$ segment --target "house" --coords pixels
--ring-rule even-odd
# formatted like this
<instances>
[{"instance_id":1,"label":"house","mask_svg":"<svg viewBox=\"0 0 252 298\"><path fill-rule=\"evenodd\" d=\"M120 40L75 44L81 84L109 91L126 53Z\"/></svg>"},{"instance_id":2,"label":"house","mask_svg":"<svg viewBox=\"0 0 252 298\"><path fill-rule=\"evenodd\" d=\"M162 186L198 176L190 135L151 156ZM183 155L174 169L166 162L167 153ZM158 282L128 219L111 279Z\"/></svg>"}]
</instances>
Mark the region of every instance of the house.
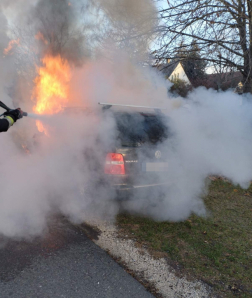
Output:
<instances>
[{"instance_id":1,"label":"house","mask_svg":"<svg viewBox=\"0 0 252 298\"><path fill-rule=\"evenodd\" d=\"M178 79L185 81L188 85L191 85L191 83L187 75L186 74L182 65L179 61L173 62L175 61L169 62L169 60L167 61L170 63L163 64L158 66L158 68L165 76L165 77L171 81Z\"/></svg>"}]
</instances>

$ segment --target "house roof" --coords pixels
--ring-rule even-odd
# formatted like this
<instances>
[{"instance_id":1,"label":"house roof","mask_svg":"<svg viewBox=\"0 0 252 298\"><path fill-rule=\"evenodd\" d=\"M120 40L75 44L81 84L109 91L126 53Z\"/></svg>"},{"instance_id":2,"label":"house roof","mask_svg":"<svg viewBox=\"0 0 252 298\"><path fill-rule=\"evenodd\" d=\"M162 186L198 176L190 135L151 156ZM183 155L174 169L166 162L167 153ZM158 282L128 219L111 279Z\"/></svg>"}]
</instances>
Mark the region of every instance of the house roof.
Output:
<instances>
[{"instance_id":1,"label":"house roof","mask_svg":"<svg viewBox=\"0 0 252 298\"><path fill-rule=\"evenodd\" d=\"M165 64L161 64L157 67L167 78L170 77L170 76L175 69L179 63L179 61L175 61L177 62L172 62Z\"/></svg>"}]
</instances>

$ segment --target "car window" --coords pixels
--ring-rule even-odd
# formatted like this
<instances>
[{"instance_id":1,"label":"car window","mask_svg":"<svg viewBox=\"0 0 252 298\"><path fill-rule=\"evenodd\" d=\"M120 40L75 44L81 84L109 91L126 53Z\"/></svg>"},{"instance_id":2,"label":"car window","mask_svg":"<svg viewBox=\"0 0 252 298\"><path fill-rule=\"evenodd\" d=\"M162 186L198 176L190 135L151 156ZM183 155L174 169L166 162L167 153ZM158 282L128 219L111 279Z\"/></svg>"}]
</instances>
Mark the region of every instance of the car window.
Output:
<instances>
[{"instance_id":1,"label":"car window","mask_svg":"<svg viewBox=\"0 0 252 298\"><path fill-rule=\"evenodd\" d=\"M166 121L164 117L158 115L135 113L116 113L115 116L118 132L118 138L121 140L122 144L129 143L150 143L155 144L164 140L168 137L168 129Z\"/></svg>"}]
</instances>

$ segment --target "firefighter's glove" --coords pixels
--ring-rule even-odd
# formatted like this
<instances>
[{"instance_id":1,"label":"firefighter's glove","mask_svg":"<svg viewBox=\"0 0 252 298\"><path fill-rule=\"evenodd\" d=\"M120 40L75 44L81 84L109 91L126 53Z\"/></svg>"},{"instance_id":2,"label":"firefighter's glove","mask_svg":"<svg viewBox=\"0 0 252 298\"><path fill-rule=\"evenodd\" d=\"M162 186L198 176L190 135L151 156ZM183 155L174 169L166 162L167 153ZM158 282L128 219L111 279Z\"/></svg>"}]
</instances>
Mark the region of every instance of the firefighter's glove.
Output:
<instances>
[{"instance_id":1,"label":"firefighter's glove","mask_svg":"<svg viewBox=\"0 0 252 298\"><path fill-rule=\"evenodd\" d=\"M7 118L9 118L8 121L10 118L14 121L12 122L16 122L19 119L23 117L23 111L19 108L17 109L8 111L4 113L4 116Z\"/></svg>"}]
</instances>

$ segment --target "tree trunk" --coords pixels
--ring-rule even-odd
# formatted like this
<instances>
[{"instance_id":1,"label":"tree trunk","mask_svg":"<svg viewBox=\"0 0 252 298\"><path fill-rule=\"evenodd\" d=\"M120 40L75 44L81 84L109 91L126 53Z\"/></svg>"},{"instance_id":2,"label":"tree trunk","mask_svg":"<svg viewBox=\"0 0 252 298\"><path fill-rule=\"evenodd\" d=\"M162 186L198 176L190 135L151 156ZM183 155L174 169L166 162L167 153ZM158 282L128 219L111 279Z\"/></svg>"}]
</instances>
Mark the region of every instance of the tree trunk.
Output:
<instances>
[{"instance_id":1,"label":"tree trunk","mask_svg":"<svg viewBox=\"0 0 252 298\"><path fill-rule=\"evenodd\" d=\"M252 93L252 78L250 74L247 78L247 76L243 76L243 81L242 79L243 87L243 93Z\"/></svg>"}]
</instances>

